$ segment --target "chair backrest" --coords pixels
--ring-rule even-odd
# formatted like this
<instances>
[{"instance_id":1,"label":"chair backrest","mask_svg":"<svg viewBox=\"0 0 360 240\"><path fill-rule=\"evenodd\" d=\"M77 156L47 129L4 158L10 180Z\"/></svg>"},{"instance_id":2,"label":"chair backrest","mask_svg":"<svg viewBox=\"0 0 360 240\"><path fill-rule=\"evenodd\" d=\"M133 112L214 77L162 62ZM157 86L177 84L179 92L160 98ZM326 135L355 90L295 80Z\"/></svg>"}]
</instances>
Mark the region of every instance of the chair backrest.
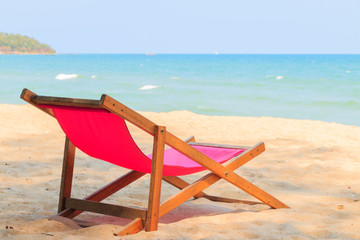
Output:
<instances>
[{"instance_id":1,"label":"chair backrest","mask_svg":"<svg viewBox=\"0 0 360 240\"><path fill-rule=\"evenodd\" d=\"M96 158L130 169L142 172L151 172L151 160L142 152L134 141L125 123L124 119L104 109L86 108L65 106L47 105L39 105L39 107L52 109L53 112L63 131L76 147L90 156Z\"/></svg>"}]
</instances>

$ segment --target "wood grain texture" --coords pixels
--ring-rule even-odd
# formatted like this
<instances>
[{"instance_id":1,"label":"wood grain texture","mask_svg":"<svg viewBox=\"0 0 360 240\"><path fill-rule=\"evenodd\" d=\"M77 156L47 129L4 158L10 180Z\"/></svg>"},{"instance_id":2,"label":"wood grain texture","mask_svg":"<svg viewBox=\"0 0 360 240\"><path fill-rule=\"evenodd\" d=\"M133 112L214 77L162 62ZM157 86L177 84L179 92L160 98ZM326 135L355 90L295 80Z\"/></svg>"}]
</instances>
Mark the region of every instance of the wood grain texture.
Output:
<instances>
[{"instance_id":1,"label":"wood grain texture","mask_svg":"<svg viewBox=\"0 0 360 240\"><path fill-rule=\"evenodd\" d=\"M104 94L105 95L102 95L100 103L102 107L128 121L141 129L154 136L155 132L155 128L157 125L151 121L140 114L114 99L109 96Z\"/></svg>"},{"instance_id":2,"label":"wood grain texture","mask_svg":"<svg viewBox=\"0 0 360 240\"><path fill-rule=\"evenodd\" d=\"M64 210L65 208L65 199L70 197L71 195L72 184L73 174L75 155L75 151L76 149L74 145L69 139L67 136L65 140L64 152L61 181L59 199L58 209L58 213Z\"/></svg>"},{"instance_id":3,"label":"wood grain texture","mask_svg":"<svg viewBox=\"0 0 360 240\"><path fill-rule=\"evenodd\" d=\"M250 147L246 146L231 145L219 144L209 143L205 143L189 141L190 142L186 142L190 145L194 146L198 146L213 147L220 148L237 149L247 149Z\"/></svg>"},{"instance_id":4,"label":"wood grain texture","mask_svg":"<svg viewBox=\"0 0 360 240\"><path fill-rule=\"evenodd\" d=\"M36 97L37 95L31 91L25 88L24 88L20 96L20 98L32 105L34 106L38 109L48 114L53 117L54 117L54 114L52 110L51 109L43 108L39 108L38 106L32 99Z\"/></svg>"},{"instance_id":5,"label":"wood grain texture","mask_svg":"<svg viewBox=\"0 0 360 240\"><path fill-rule=\"evenodd\" d=\"M163 167L163 163L165 144L166 128L162 126L157 126L155 129L154 143L153 148L152 163L150 184L148 208L145 225L145 231L153 231L157 230L158 225L161 187Z\"/></svg>"},{"instance_id":6,"label":"wood grain texture","mask_svg":"<svg viewBox=\"0 0 360 240\"><path fill-rule=\"evenodd\" d=\"M32 97L32 101L37 104L49 105L68 106L78 107L91 108L103 108L100 104L100 100L83 99L71 98L58 97L44 96L37 96L39 95Z\"/></svg>"},{"instance_id":7,"label":"wood grain texture","mask_svg":"<svg viewBox=\"0 0 360 240\"><path fill-rule=\"evenodd\" d=\"M146 215L146 210L144 209L132 207L127 207L123 206L104 203L86 200L71 198L66 198L65 201L65 207L67 208L74 209L78 209L83 211L87 211L91 212L114 216L121 217L129 219L133 219L138 218L145 219Z\"/></svg>"}]
</instances>

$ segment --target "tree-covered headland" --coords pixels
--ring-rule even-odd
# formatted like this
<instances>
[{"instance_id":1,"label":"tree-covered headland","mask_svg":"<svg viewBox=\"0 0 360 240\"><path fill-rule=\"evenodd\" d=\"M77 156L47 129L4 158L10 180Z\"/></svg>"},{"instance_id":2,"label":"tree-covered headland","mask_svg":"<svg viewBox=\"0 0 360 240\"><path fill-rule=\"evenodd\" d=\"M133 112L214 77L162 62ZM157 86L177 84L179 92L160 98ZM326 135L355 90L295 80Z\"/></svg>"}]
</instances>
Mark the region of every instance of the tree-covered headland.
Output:
<instances>
[{"instance_id":1,"label":"tree-covered headland","mask_svg":"<svg viewBox=\"0 0 360 240\"><path fill-rule=\"evenodd\" d=\"M0 31L0 54L55 54L55 50L50 47L49 45L41 43L33 38L26 36L24 36L19 34L15 34L1 33Z\"/></svg>"}]
</instances>

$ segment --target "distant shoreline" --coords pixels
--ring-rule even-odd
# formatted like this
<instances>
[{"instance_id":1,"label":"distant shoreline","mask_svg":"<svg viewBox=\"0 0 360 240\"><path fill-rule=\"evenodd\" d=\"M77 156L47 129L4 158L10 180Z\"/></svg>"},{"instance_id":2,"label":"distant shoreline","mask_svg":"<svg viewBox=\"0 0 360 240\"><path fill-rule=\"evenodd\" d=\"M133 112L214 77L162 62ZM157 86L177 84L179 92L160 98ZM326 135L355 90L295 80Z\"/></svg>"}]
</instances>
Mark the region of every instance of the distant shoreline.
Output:
<instances>
[{"instance_id":1,"label":"distant shoreline","mask_svg":"<svg viewBox=\"0 0 360 240\"><path fill-rule=\"evenodd\" d=\"M26 36L18 34L12 34L4 33L0 32L0 54L2 55L6 55L10 54L15 55L22 55L45 54L54 54L57 52L49 46L49 45L41 43L37 40L31 37Z\"/></svg>"},{"instance_id":2,"label":"distant shoreline","mask_svg":"<svg viewBox=\"0 0 360 240\"><path fill-rule=\"evenodd\" d=\"M211 56L216 54L210 53L158 53L154 55L150 55L142 53L83 53L85 52L77 53L73 53L65 52L67 53L57 52L53 54L47 53L34 53L12 52L11 53L5 52L1 52L0 50L0 55L136 55L151 56L149 57L155 56L174 55L172 56L178 55L176 56L182 55L187 56L192 55L196 56L207 55ZM241 56L359 56L360 54L360 53L338 53L310 54L296 54L298 53L293 54L289 53L290 54L285 54L281 53L277 54L265 53L222 53L224 54L219 54L216 56L232 56L236 55Z\"/></svg>"},{"instance_id":3,"label":"distant shoreline","mask_svg":"<svg viewBox=\"0 0 360 240\"><path fill-rule=\"evenodd\" d=\"M31 52L16 52L18 51L10 52L1 52L0 50L0 55L55 55L55 52L54 54L48 53Z\"/></svg>"}]
</instances>

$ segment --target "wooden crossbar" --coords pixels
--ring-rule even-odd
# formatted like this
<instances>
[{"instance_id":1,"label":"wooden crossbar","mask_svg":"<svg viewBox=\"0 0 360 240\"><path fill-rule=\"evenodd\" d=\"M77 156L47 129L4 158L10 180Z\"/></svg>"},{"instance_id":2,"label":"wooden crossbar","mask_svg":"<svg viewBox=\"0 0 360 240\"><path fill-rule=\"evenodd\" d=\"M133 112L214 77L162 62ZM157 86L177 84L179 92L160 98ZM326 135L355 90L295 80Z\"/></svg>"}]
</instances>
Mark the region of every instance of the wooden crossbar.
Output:
<instances>
[{"instance_id":1,"label":"wooden crossbar","mask_svg":"<svg viewBox=\"0 0 360 240\"><path fill-rule=\"evenodd\" d=\"M53 117L54 117L54 114L52 110L51 109L41 108L38 107L38 104L34 103L32 99L37 95L31 91L25 88L22 92L20 96L20 98L32 105L39 109L40 110L48 114Z\"/></svg>"},{"instance_id":2,"label":"wooden crossbar","mask_svg":"<svg viewBox=\"0 0 360 240\"><path fill-rule=\"evenodd\" d=\"M41 96L35 95L37 96L33 96L31 100L35 103L39 105L39 104L48 105L69 106L77 107L94 108L103 108L100 104L100 100L81 99L71 98L54 97L46 96Z\"/></svg>"},{"instance_id":3,"label":"wooden crossbar","mask_svg":"<svg viewBox=\"0 0 360 240\"><path fill-rule=\"evenodd\" d=\"M65 206L66 208L75 209L97 213L120 217L130 219L134 219L138 218L145 219L146 215L146 209L137 208L133 207L127 207L123 206L97 202L86 200L71 198L66 198L65 201Z\"/></svg>"},{"instance_id":4,"label":"wooden crossbar","mask_svg":"<svg viewBox=\"0 0 360 240\"><path fill-rule=\"evenodd\" d=\"M145 173L143 173L135 171L131 171L126 174L120 177L102 188L90 195L84 198L83 200L86 200L99 202L123 188L145 175ZM69 218L73 218L83 212L84 211L78 210L70 209L66 209L57 215Z\"/></svg>"},{"instance_id":5,"label":"wooden crossbar","mask_svg":"<svg viewBox=\"0 0 360 240\"><path fill-rule=\"evenodd\" d=\"M191 142L193 141L187 143L192 146L201 146L212 147L221 148L238 149L247 149L250 147L244 146L233 145L217 144L209 143L195 142Z\"/></svg>"}]
</instances>

